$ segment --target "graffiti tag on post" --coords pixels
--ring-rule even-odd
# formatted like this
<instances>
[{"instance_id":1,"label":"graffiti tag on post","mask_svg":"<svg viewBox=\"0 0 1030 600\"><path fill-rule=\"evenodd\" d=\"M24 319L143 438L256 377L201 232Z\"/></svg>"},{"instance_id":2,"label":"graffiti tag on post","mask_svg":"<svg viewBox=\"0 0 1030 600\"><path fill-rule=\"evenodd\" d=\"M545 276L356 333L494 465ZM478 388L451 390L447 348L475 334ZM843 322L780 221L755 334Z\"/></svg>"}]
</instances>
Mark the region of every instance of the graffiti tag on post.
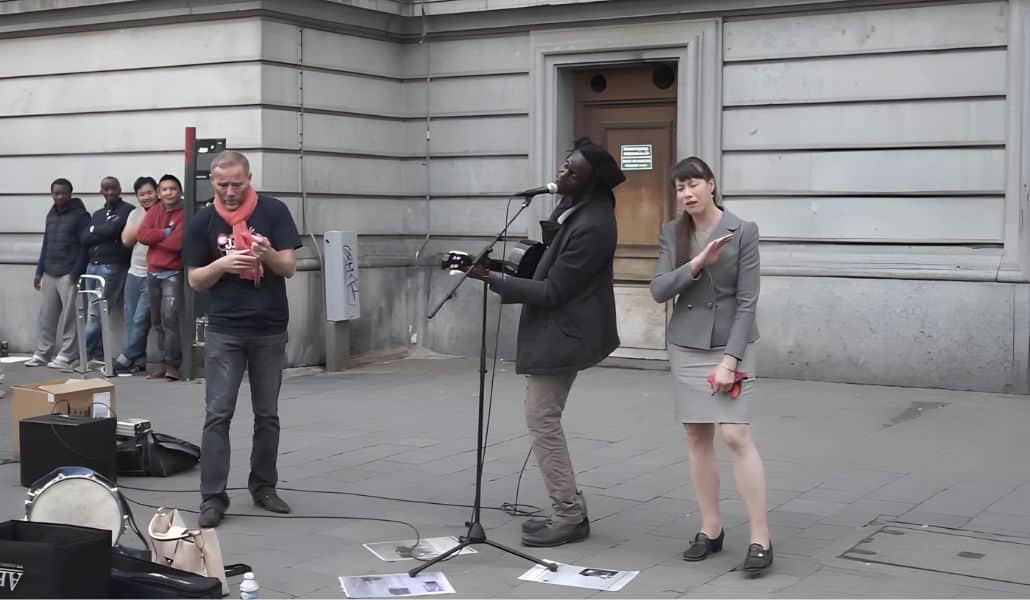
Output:
<instances>
[{"instance_id":1,"label":"graffiti tag on post","mask_svg":"<svg viewBox=\"0 0 1030 600\"><path fill-rule=\"evenodd\" d=\"M355 263L353 252L349 244L344 244L343 249L344 273L344 286L347 292L347 301L349 308L355 312L359 302L359 282L357 272L357 266Z\"/></svg>"}]
</instances>

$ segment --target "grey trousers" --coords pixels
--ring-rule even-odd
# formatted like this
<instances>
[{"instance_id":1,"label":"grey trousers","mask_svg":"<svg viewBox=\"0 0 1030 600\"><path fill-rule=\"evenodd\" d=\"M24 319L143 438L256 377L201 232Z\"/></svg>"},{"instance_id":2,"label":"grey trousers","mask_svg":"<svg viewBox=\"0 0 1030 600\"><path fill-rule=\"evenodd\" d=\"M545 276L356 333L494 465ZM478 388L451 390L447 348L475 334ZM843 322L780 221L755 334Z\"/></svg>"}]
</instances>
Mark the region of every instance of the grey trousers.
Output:
<instances>
[{"instance_id":1,"label":"grey trousers","mask_svg":"<svg viewBox=\"0 0 1030 600\"><path fill-rule=\"evenodd\" d=\"M280 431L278 412L278 399L285 360L286 333L267 335L234 335L207 330L205 342L205 390L206 416L202 434L201 477L202 508L213 505L225 509L230 505L226 490L230 466L230 444L229 431L244 370L248 371L254 420L251 465L248 488L253 496L265 489L274 489L277 483L277 461Z\"/></svg>"},{"instance_id":2,"label":"grey trousers","mask_svg":"<svg viewBox=\"0 0 1030 600\"><path fill-rule=\"evenodd\" d=\"M150 302L150 319L151 331L155 333L160 362L166 367L179 368L182 354L181 329L179 314L182 309L183 288L182 284L183 278L181 274L162 279L148 273L147 283Z\"/></svg>"},{"instance_id":3,"label":"grey trousers","mask_svg":"<svg viewBox=\"0 0 1030 600\"><path fill-rule=\"evenodd\" d=\"M548 375L529 375L527 379L526 416L528 429L532 436L532 448L551 500L555 519L578 522L586 516L582 498L577 495L577 487L567 443L561 421L567 398L578 372L570 371L564 373Z\"/></svg>"},{"instance_id":4,"label":"grey trousers","mask_svg":"<svg viewBox=\"0 0 1030 600\"><path fill-rule=\"evenodd\" d=\"M70 273L58 278L44 273L41 282L41 303L38 322L39 340L35 354L44 359L49 360L59 356L72 362L78 359L77 335L77 317L75 304L76 282Z\"/></svg>"}]
</instances>

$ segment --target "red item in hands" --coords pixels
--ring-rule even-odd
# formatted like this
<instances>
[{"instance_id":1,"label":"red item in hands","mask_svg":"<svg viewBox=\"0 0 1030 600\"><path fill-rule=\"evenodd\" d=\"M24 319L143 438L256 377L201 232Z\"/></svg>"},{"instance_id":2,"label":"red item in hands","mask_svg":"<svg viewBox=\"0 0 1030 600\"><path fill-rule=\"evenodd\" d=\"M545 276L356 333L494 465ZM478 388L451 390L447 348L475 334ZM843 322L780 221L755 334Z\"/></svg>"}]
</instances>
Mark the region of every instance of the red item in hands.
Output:
<instances>
[{"instance_id":1,"label":"red item in hands","mask_svg":"<svg viewBox=\"0 0 1030 600\"><path fill-rule=\"evenodd\" d=\"M742 381L748 378L747 372L735 371L734 376L734 382L728 393L731 398L736 399L741 394L742 388ZM708 375L707 380L711 390L712 388L714 394L715 386L715 380L714 371Z\"/></svg>"}]
</instances>

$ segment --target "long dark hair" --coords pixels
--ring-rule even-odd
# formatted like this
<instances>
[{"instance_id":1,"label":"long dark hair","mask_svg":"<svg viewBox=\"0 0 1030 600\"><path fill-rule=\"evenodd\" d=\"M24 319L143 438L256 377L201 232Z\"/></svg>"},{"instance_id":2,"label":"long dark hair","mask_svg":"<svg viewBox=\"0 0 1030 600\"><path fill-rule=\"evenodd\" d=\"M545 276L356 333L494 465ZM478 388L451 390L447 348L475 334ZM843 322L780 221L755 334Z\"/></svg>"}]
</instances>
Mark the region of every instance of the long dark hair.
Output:
<instances>
[{"instance_id":1,"label":"long dark hair","mask_svg":"<svg viewBox=\"0 0 1030 600\"><path fill-rule=\"evenodd\" d=\"M671 180L674 187L677 181L687 181L691 179L702 179L713 183L713 200L720 209L722 205L717 196L717 184L714 173L707 163L699 157L692 156L678 162L673 168ZM691 240L694 234L694 225L693 218L685 212L679 216L676 225L676 267L680 266L691 260L690 251Z\"/></svg>"}]
</instances>

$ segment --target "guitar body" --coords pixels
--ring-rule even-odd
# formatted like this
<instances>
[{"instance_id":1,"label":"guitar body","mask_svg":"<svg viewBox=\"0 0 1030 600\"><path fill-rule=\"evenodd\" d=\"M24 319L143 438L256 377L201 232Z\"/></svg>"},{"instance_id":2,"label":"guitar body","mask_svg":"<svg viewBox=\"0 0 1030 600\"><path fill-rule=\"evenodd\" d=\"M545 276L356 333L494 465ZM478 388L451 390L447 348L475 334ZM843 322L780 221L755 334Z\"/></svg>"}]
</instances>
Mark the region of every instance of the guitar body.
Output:
<instances>
[{"instance_id":1,"label":"guitar body","mask_svg":"<svg viewBox=\"0 0 1030 600\"><path fill-rule=\"evenodd\" d=\"M495 260L484 260L490 270L501 271L510 276L531 279L546 248L544 244L535 240L522 239L512 247L503 261ZM469 269L472 265L474 258L466 252L460 251L449 251L441 263L441 268L453 272L463 272Z\"/></svg>"},{"instance_id":2,"label":"guitar body","mask_svg":"<svg viewBox=\"0 0 1030 600\"><path fill-rule=\"evenodd\" d=\"M543 243L532 240L520 240L509 252L504 262L504 272L510 275L522 278L531 279L546 248Z\"/></svg>"}]
</instances>

